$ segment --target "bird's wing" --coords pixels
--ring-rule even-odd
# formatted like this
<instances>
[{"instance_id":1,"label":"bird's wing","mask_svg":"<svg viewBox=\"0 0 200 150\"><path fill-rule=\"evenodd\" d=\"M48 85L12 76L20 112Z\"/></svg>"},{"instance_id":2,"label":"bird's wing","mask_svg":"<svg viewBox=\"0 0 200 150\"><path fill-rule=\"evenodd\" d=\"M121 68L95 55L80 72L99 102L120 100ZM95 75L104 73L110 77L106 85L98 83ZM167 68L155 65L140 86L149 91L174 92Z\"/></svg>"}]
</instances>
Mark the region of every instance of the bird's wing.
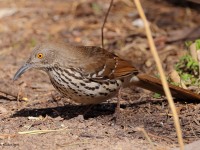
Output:
<instances>
[{"instance_id":1,"label":"bird's wing","mask_svg":"<svg viewBox=\"0 0 200 150\"><path fill-rule=\"evenodd\" d=\"M113 79L120 78L131 75L132 74L138 74L138 70L128 62L111 53L110 53L103 49L94 47L87 47L87 51L88 49L90 50L90 54L91 56L87 58L85 58L85 61L82 61L81 69L83 73L83 75L88 76L92 79L96 80L109 79ZM92 50L89 49L91 48Z\"/></svg>"}]
</instances>

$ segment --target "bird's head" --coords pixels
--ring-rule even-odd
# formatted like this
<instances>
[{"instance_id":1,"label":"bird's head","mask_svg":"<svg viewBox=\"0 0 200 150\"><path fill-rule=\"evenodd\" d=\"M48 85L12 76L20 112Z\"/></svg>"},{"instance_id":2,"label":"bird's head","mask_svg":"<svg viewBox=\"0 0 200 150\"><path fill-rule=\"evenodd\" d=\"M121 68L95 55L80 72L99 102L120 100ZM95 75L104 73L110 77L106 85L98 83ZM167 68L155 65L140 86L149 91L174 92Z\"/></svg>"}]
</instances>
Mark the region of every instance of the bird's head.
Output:
<instances>
[{"instance_id":1,"label":"bird's head","mask_svg":"<svg viewBox=\"0 0 200 150\"><path fill-rule=\"evenodd\" d=\"M46 43L47 44L42 44L35 47L28 59L22 67L18 70L14 76L13 80L17 80L24 72L32 68L40 69L41 70L45 70L49 67L53 66L55 62L56 51L54 47L49 45Z\"/></svg>"}]
</instances>

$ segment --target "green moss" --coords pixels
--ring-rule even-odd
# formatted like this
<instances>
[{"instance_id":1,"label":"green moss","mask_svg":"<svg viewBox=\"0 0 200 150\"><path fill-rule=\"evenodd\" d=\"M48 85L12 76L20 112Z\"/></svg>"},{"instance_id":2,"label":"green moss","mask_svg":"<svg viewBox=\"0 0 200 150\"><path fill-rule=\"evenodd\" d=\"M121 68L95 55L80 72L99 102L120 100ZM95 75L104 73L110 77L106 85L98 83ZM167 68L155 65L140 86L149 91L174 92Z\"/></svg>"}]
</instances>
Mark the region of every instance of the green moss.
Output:
<instances>
[{"instance_id":1,"label":"green moss","mask_svg":"<svg viewBox=\"0 0 200 150\"><path fill-rule=\"evenodd\" d=\"M200 48L200 39L196 39L198 40L195 40L196 50L199 50Z\"/></svg>"},{"instance_id":2,"label":"green moss","mask_svg":"<svg viewBox=\"0 0 200 150\"><path fill-rule=\"evenodd\" d=\"M187 77L191 77L192 76L198 78L199 74L199 67L198 62L193 59L191 55L187 54L185 55L182 57L181 57L179 61L175 66L176 69L181 76L182 74L185 80Z\"/></svg>"},{"instance_id":3,"label":"green moss","mask_svg":"<svg viewBox=\"0 0 200 150\"><path fill-rule=\"evenodd\" d=\"M153 98L161 98L161 94L155 93L153 94Z\"/></svg>"},{"instance_id":4,"label":"green moss","mask_svg":"<svg viewBox=\"0 0 200 150\"><path fill-rule=\"evenodd\" d=\"M179 61L175 66L176 71L178 72L182 80L186 86L190 86L199 84L199 67L198 62L193 59L191 55L187 54L182 57L181 57Z\"/></svg>"}]
</instances>

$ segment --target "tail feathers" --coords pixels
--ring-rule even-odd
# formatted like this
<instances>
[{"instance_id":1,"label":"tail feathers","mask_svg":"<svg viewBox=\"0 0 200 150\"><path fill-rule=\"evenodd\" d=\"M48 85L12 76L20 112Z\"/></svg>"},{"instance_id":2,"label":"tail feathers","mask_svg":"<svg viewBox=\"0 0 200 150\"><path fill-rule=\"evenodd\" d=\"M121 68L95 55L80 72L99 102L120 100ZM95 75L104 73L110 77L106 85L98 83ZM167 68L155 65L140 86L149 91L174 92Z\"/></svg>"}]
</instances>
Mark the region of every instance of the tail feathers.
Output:
<instances>
[{"instance_id":1,"label":"tail feathers","mask_svg":"<svg viewBox=\"0 0 200 150\"><path fill-rule=\"evenodd\" d=\"M137 76L139 80L133 80L134 85L151 91L154 92L164 95L165 95L162 85L161 81L158 79L150 76L146 74L139 74ZM188 90L184 89L180 87L169 84L169 86L172 96L179 100L183 101L192 102L200 102L200 95L194 93Z\"/></svg>"}]
</instances>

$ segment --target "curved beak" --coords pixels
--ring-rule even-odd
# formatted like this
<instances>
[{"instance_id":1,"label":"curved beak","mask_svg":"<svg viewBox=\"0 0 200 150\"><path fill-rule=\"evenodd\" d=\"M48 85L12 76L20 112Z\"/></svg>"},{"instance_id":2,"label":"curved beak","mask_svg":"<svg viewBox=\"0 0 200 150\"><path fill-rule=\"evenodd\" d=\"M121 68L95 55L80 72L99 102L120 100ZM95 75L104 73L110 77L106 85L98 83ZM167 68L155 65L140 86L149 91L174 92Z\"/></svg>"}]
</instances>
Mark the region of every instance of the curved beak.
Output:
<instances>
[{"instance_id":1,"label":"curved beak","mask_svg":"<svg viewBox=\"0 0 200 150\"><path fill-rule=\"evenodd\" d=\"M32 65L28 63L25 63L15 74L13 78L14 81L18 79L23 73L33 67L32 66Z\"/></svg>"}]
</instances>

